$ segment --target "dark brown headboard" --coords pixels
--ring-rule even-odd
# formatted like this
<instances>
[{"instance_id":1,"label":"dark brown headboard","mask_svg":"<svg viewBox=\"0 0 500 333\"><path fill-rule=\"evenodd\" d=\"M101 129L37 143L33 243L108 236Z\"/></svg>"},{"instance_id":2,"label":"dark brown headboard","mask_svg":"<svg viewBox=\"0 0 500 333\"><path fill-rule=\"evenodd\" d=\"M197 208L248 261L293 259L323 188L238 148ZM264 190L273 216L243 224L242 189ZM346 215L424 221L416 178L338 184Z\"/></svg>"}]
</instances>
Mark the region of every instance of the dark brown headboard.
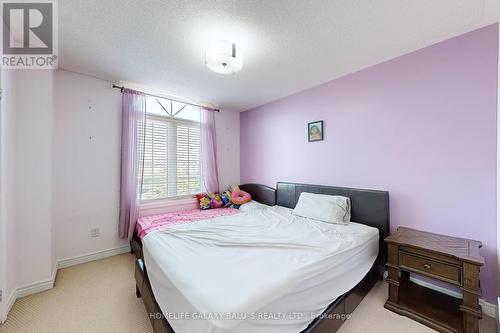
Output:
<instances>
[{"instance_id":1,"label":"dark brown headboard","mask_svg":"<svg viewBox=\"0 0 500 333\"><path fill-rule=\"evenodd\" d=\"M239 186L241 190L250 193L252 199L264 204L271 206L276 205L276 189L265 185L257 184L244 184Z\"/></svg>"},{"instance_id":2,"label":"dark brown headboard","mask_svg":"<svg viewBox=\"0 0 500 333\"><path fill-rule=\"evenodd\" d=\"M268 186L256 184L246 184L239 187L252 195L252 199L271 206L275 204L283 207L294 208L298 200L300 193L304 192L333 195L345 196L351 198L351 220L355 222L375 227L379 229L380 237L380 252L386 259L386 248L384 240L389 234L390 217L389 210L389 192L385 191L350 188L319 185L313 185L283 182L278 182L276 190Z\"/></svg>"}]
</instances>

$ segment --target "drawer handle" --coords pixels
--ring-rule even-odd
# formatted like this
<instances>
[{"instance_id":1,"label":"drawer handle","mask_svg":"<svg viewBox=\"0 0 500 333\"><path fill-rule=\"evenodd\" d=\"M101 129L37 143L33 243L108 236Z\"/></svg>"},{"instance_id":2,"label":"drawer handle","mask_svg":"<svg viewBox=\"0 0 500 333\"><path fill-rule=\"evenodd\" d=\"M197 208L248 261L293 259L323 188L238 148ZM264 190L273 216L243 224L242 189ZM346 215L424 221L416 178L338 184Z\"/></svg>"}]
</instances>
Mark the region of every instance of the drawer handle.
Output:
<instances>
[{"instance_id":1,"label":"drawer handle","mask_svg":"<svg viewBox=\"0 0 500 333\"><path fill-rule=\"evenodd\" d=\"M425 264L423 265L424 269L429 270L431 269L431 266L429 264Z\"/></svg>"}]
</instances>

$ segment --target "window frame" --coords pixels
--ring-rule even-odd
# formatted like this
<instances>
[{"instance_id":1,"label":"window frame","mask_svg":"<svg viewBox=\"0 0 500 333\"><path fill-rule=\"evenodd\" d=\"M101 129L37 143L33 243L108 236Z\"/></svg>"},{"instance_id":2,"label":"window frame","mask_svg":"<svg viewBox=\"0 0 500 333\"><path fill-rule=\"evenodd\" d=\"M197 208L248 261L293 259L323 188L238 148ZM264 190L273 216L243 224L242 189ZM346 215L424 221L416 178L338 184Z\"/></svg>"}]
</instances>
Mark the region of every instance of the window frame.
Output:
<instances>
[{"instance_id":1,"label":"window frame","mask_svg":"<svg viewBox=\"0 0 500 333\"><path fill-rule=\"evenodd\" d=\"M168 123L172 123L176 126L183 124L192 127L198 127L200 130L200 148L199 146L200 153L199 157L200 169L200 187L199 192L191 194L180 195L161 198L151 199L142 199L141 186L139 187L138 192L138 199L140 207L146 207L150 206L153 207L161 205L162 202L165 203L177 201L180 204L191 202L195 198L198 193L203 193L204 189L201 162L201 122L193 120L178 118L168 115L162 115L151 113L147 113L146 109L145 120L146 126L149 118L151 119ZM177 150L177 142L176 140L173 148L169 147L169 149ZM177 157L177 153L175 153L176 159ZM168 177L167 179L167 185L168 183ZM167 190L167 196L168 194L168 188Z\"/></svg>"}]
</instances>

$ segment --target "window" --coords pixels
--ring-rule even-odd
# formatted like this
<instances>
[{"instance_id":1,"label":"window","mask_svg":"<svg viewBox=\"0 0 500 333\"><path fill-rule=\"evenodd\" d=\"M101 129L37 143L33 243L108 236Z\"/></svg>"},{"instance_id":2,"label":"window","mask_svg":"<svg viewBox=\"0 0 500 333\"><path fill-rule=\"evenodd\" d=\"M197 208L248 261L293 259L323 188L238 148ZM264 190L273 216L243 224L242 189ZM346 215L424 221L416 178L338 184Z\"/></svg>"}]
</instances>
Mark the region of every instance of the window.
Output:
<instances>
[{"instance_id":1,"label":"window","mask_svg":"<svg viewBox=\"0 0 500 333\"><path fill-rule=\"evenodd\" d=\"M144 157L139 159L139 170L143 172L143 177L140 196L141 201L154 200L191 195L202 191L200 152L200 112L199 108L181 103L149 96L146 101L146 117L145 124L139 123L138 134L139 155Z\"/></svg>"}]
</instances>

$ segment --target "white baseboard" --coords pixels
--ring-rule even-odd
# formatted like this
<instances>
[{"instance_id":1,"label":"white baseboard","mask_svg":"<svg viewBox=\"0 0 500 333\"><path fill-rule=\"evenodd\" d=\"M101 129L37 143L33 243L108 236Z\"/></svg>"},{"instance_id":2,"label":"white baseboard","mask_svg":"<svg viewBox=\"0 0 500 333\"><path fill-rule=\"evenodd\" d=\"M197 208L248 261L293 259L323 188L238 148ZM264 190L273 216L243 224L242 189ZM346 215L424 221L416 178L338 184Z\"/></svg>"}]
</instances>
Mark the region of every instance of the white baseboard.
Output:
<instances>
[{"instance_id":1,"label":"white baseboard","mask_svg":"<svg viewBox=\"0 0 500 333\"><path fill-rule=\"evenodd\" d=\"M121 247L98 251L75 257L61 260L58 261L57 266L59 268L63 268L72 266L88 262L105 258L125 253L130 252L130 245L128 244Z\"/></svg>"},{"instance_id":2,"label":"white baseboard","mask_svg":"<svg viewBox=\"0 0 500 333\"><path fill-rule=\"evenodd\" d=\"M101 259L125 253L130 252L130 245L126 245L124 246L95 252L79 256L58 261L57 266L53 270L52 276L49 279L21 286L14 289L7 300L5 311L4 313L0 313L0 323L5 321L9 312L17 299L47 290L52 289L53 288L58 268L63 268L100 259Z\"/></svg>"},{"instance_id":3,"label":"white baseboard","mask_svg":"<svg viewBox=\"0 0 500 333\"><path fill-rule=\"evenodd\" d=\"M58 270L54 270L51 277L52 278L34 283L24 285L16 288L16 299L19 298L44 291L53 288L57 271Z\"/></svg>"},{"instance_id":4,"label":"white baseboard","mask_svg":"<svg viewBox=\"0 0 500 333\"><path fill-rule=\"evenodd\" d=\"M484 299L480 299L480 304L482 307L483 314L493 318L496 318L497 314L497 306L494 304L484 301Z\"/></svg>"},{"instance_id":5,"label":"white baseboard","mask_svg":"<svg viewBox=\"0 0 500 333\"><path fill-rule=\"evenodd\" d=\"M7 319L7 315L10 311L16 300L16 289L12 290L6 302L6 306L3 313L1 313L0 323L2 323Z\"/></svg>"},{"instance_id":6,"label":"white baseboard","mask_svg":"<svg viewBox=\"0 0 500 333\"><path fill-rule=\"evenodd\" d=\"M459 292L435 285L426 281L421 280L417 278L410 276L410 280L415 283L422 286L429 288L450 296L457 298L462 298L462 294ZM483 299L480 299L479 302L482 307L483 314L491 317L496 318L497 305L487 302Z\"/></svg>"},{"instance_id":7,"label":"white baseboard","mask_svg":"<svg viewBox=\"0 0 500 333\"><path fill-rule=\"evenodd\" d=\"M57 270L53 270L51 278L37 282L29 284L24 285L16 288L12 291L7 300L6 307L4 313L2 313L2 318L0 318L0 323L4 322L7 318L7 316L15 302L19 298L51 289L53 288L57 272Z\"/></svg>"}]
</instances>

